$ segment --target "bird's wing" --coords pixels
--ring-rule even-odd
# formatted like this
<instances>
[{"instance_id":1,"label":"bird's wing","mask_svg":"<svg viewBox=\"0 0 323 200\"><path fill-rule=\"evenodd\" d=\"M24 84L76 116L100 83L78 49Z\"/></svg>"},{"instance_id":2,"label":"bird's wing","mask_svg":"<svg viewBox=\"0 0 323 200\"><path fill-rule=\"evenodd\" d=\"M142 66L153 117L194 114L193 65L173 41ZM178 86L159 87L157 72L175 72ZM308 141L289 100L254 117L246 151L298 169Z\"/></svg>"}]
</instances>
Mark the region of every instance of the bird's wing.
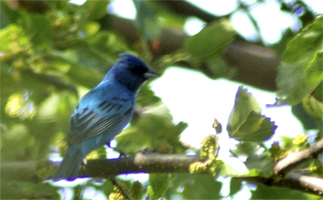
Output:
<instances>
[{"instance_id":1,"label":"bird's wing","mask_svg":"<svg viewBox=\"0 0 323 200\"><path fill-rule=\"evenodd\" d=\"M109 130L111 130L111 134L118 134L115 129L119 126L120 131L129 122L124 119L129 119L133 111L133 107L132 103L126 102L120 100L116 100L112 101L107 100L100 103L95 106L87 106L80 108L78 106L72 116L70 123L70 131L68 139L69 144L73 144L78 143L89 138L96 136L102 133L109 133ZM96 109L91 109L93 107Z\"/></svg>"}]
</instances>

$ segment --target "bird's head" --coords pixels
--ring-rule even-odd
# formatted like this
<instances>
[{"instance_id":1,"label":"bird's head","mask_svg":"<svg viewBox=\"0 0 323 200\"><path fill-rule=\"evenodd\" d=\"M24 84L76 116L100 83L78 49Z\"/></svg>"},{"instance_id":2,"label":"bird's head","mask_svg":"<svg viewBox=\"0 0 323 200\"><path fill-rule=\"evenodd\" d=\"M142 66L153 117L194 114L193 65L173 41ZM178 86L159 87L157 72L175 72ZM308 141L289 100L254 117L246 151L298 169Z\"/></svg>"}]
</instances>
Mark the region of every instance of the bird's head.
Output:
<instances>
[{"instance_id":1,"label":"bird's head","mask_svg":"<svg viewBox=\"0 0 323 200\"><path fill-rule=\"evenodd\" d=\"M159 75L158 73L149 68L145 62L139 58L133 55L125 53L121 54L120 53L120 58L116 64L111 68L105 78L106 79L110 79L112 78L124 85L130 90L134 91L138 90L141 85L147 80L150 78L158 77Z\"/></svg>"}]
</instances>

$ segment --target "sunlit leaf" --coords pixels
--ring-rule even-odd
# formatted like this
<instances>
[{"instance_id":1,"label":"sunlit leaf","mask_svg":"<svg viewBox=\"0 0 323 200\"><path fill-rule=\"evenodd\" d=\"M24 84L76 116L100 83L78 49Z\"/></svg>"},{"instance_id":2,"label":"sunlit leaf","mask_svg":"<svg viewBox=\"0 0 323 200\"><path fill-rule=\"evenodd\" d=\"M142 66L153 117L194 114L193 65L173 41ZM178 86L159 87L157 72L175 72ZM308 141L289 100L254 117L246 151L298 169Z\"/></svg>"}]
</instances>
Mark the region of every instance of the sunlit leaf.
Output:
<instances>
[{"instance_id":1,"label":"sunlit leaf","mask_svg":"<svg viewBox=\"0 0 323 200\"><path fill-rule=\"evenodd\" d=\"M292 107L292 111L293 115L297 117L300 121L305 129L314 129L316 128L315 119L310 115L308 113L304 108L302 104L303 103L301 103Z\"/></svg>"},{"instance_id":2,"label":"sunlit leaf","mask_svg":"<svg viewBox=\"0 0 323 200\"><path fill-rule=\"evenodd\" d=\"M219 22L214 22L210 24L195 35L186 40L185 47L186 51L195 57L202 60L206 60L212 58L214 59L222 55L226 50L228 45L234 38L235 32L231 25L229 21L223 20Z\"/></svg>"},{"instance_id":3,"label":"sunlit leaf","mask_svg":"<svg viewBox=\"0 0 323 200\"><path fill-rule=\"evenodd\" d=\"M118 147L127 153L133 153L144 148L155 148L159 147L162 149L169 148L169 152L183 152L185 148L179 140L179 136L182 132L187 126L187 124L181 122L176 125L174 125L172 121L172 117L169 113L169 110L161 103L156 104L158 105L151 106L145 111L142 116L137 119L133 119L131 123L131 127L125 130L121 134L116 137L117 145Z\"/></svg>"},{"instance_id":4,"label":"sunlit leaf","mask_svg":"<svg viewBox=\"0 0 323 200\"><path fill-rule=\"evenodd\" d=\"M0 7L0 28L2 29L9 25L9 24L14 23L17 18L19 15L19 14L10 8L6 3L2 3Z\"/></svg>"},{"instance_id":5,"label":"sunlit leaf","mask_svg":"<svg viewBox=\"0 0 323 200\"><path fill-rule=\"evenodd\" d=\"M143 187L142 183L139 181L134 181L132 184L129 192L132 198L137 199L142 199L143 193L142 194Z\"/></svg>"},{"instance_id":6,"label":"sunlit leaf","mask_svg":"<svg viewBox=\"0 0 323 200\"><path fill-rule=\"evenodd\" d=\"M30 182L22 182L14 181L16 182L8 181L4 181L1 185L2 192L1 193L1 198L4 199L59 199L59 195L56 187L54 187L48 183L42 183L42 184Z\"/></svg>"},{"instance_id":7,"label":"sunlit leaf","mask_svg":"<svg viewBox=\"0 0 323 200\"><path fill-rule=\"evenodd\" d=\"M296 64L300 62L305 62L305 63L312 59L314 55L318 50L322 49L323 36L322 27L323 20L323 16L318 16L315 21L307 26L290 41L287 45L287 47L282 56L282 61L288 63L292 64Z\"/></svg>"},{"instance_id":8,"label":"sunlit leaf","mask_svg":"<svg viewBox=\"0 0 323 200\"><path fill-rule=\"evenodd\" d=\"M242 186L242 180L233 178L231 178L230 185L230 191L229 195L232 196L239 192L241 190Z\"/></svg>"},{"instance_id":9,"label":"sunlit leaf","mask_svg":"<svg viewBox=\"0 0 323 200\"><path fill-rule=\"evenodd\" d=\"M27 119L27 118L31 119L35 114L36 113L35 106L32 102L28 100L28 94L26 91L25 93L21 92L16 92L18 93L15 93L9 97L5 109L6 114L10 117L14 117L12 118L18 117L23 119Z\"/></svg>"},{"instance_id":10,"label":"sunlit leaf","mask_svg":"<svg viewBox=\"0 0 323 200\"><path fill-rule=\"evenodd\" d=\"M24 15L22 22L22 27L23 25L24 30L34 45L44 47L51 47L53 40L53 29L52 24L49 19L42 15L28 13Z\"/></svg>"},{"instance_id":11,"label":"sunlit leaf","mask_svg":"<svg viewBox=\"0 0 323 200\"><path fill-rule=\"evenodd\" d=\"M224 164L221 168L220 173L222 176L239 177L250 177L259 176L261 173L262 172L256 169L254 169L248 170L246 167L242 169L240 165L237 169L237 166L233 166L229 164L225 163Z\"/></svg>"},{"instance_id":12,"label":"sunlit leaf","mask_svg":"<svg viewBox=\"0 0 323 200\"><path fill-rule=\"evenodd\" d=\"M295 105L299 103L308 95L313 92L318 85L323 81L323 68L322 64L323 60L323 35L322 30L323 16L317 18L314 22L305 28L294 38L288 43L287 48L283 55L281 64L278 69L277 83L278 89L278 95L291 105Z\"/></svg>"},{"instance_id":13,"label":"sunlit leaf","mask_svg":"<svg viewBox=\"0 0 323 200\"><path fill-rule=\"evenodd\" d=\"M150 174L149 179L149 185L147 189L147 194L150 200L151 199L157 199L165 196L165 194L167 190L170 185L170 181L171 177L169 174Z\"/></svg>"},{"instance_id":14,"label":"sunlit leaf","mask_svg":"<svg viewBox=\"0 0 323 200\"><path fill-rule=\"evenodd\" d=\"M257 189L253 191L251 191L252 195L251 198L252 200L267 199L308 199L308 198L305 194L300 192L282 188L270 187L264 186L260 184L258 186L257 184Z\"/></svg>"},{"instance_id":15,"label":"sunlit leaf","mask_svg":"<svg viewBox=\"0 0 323 200\"><path fill-rule=\"evenodd\" d=\"M316 118L323 118L323 102L320 101L315 98L314 96L310 95L304 99L303 102L302 101L304 107L308 114Z\"/></svg>"},{"instance_id":16,"label":"sunlit leaf","mask_svg":"<svg viewBox=\"0 0 323 200\"><path fill-rule=\"evenodd\" d=\"M25 34L24 30L20 27L16 25L10 25L5 28L0 30L0 39L1 43L0 48L1 51L9 51L7 50L14 51L18 51L20 46L24 46L28 44L29 41Z\"/></svg>"},{"instance_id":17,"label":"sunlit leaf","mask_svg":"<svg viewBox=\"0 0 323 200\"><path fill-rule=\"evenodd\" d=\"M154 90L153 92L149 85L150 84L144 84L140 89L138 93L136 101L137 103L138 104L144 107L156 104L156 103L161 101L161 99L155 95Z\"/></svg>"},{"instance_id":18,"label":"sunlit leaf","mask_svg":"<svg viewBox=\"0 0 323 200\"><path fill-rule=\"evenodd\" d=\"M271 174L273 164L273 160L272 160L269 152L265 151L265 149L258 144L253 142L243 142L238 144L231 149L232 153L243 161L248 170L248 172L239 172L238 174L243 175L241 174L245 173L245 176L253 176L255 171L258 175L269 177ZM234 169L238 171L240 169Z\"/></svg>"},{"instance_id":19,"label":"sunlit leaf","mask_svg":"<svg viewBox=\"0 0 323 200\"><path fill-rule=\"evenodd\" d=\"M192 177L190 181L185 184L184 185L183 197L186 199L221 199L222 197L220 193L223 184L215 180L216 179L211 176L199 175L192 175Z\"/></svg>"},{"instance_id":20,"label":"sunlit leaf","mask_svg":"<svg viewBox=\"0 0 323 200\"><path fill-rule=\"evenodd\" d=\"M231 149L231 150L234 154L238 156L242 156L247 157L247 156L255 154L255 153L259 147L259 145L253 142L240 142Z\"/></svg>"},{"instance_id":21,"label":"sunlit leaf","mask_svg":"<svg viewBox=\"0 0 323 200\"><path fill-rule=\"evenodd\" d=\"M156 16L153 12L149 6L149 2L147 1L134 1L137 11L137 20L140 31L141 30L143 37L149 40L155 39L159 36L161 32L161 28L159 24L158 20Z\"/></svg>"},{"instance_id":22,"label":"sunlit leaf","mask_svg":"<svg viewBox=\"0 0 323 200\"><path fill-rule=\"evenodd\" d=\"M261 176L268 177L271 175L273 164L274 164L268 152L266 152L259 154L255 154L248 157L246 161L246 165L250 170L255 169L257 169L260 173Z\"/></svg>"},{"instance_id":23,"label":"sunlit leaf","mask_svg":"<svg viewBox=\"0 0 323 200\"><path fill-rule=\"evenodd\" d=\"M246 91L248 90L239 87L236 97L235 104L233 110L230 115L228 124L227 129L229 133L230 137L232 137L240 141L250 141L261 142L268 139L273 135L276 128L275 124L268 118L260 114L260 109L257 102L251 94Z\"/></svg>"},{"instance_id":24,"label":"sunlit leaf","mask_svg":"<svg viewBox=\"0 0 323 200\"><path fill-rule=\"evenodd\" d=\"M107 6L109 2L109 0L99 0L101 1L93 0L88 0L82 5L83 11L84 9L84 14L88 20L95 20L99 19L104 16L107 12Z\"/></svg>"},{"instance_id":25,"label":"sunlit leaf","mask_svg":"<svg viewBox=\"0 0 323 200\"><path fill-rule=\"evenodd\" d=\"M12 126L3 134L1 134L1 139L2 145L1 150L2 152L6 152L5 154L1 154L1 160L4 161L11 161L18 160L23 158L25 159L29 158L28 152L26 152L26 150L31 144L33 139L30 135L30 131L29 131L28 127L23 124L17 124L17 123Z\"/></svg>"}]
</instances>

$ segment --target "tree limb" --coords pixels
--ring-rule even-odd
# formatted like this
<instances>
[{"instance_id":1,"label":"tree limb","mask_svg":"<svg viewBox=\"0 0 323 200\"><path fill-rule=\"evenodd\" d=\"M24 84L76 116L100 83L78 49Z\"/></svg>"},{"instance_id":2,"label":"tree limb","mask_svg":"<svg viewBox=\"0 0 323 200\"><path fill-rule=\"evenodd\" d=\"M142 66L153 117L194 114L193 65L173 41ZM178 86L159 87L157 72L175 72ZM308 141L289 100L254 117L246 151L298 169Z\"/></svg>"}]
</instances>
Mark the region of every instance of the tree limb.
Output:
<instances>
[{"instance_id":1,"label":"tree limb","mask_svg":"<svg viewBox=\"0 0 323 200\"><path fill-rule=\"evenodd\" d=\"M110 178L120 174L139 173L189 173L189 169L190 165L200 160L198 156L191 156L175 154L162 154L138 152L135 155L118 159L100 160L88 160L86 164L82 166L79 172L79 178L86 177L93 177L110 179ZM323 195L323 179L318 177L308 176L295 173L290 173L280 179L279 179L274 175L270 177L263 177L259 176L255 177L235 177L252 183L261 184L268 186L288 188L319 195ZM1 175L2 173L1 181L24 180L37 181L34 175L38 173L39 167L37 170L37 162L1 162ZM59 163L53 164L57 167Z\"/></svg>"},{"instance_id":2,"label":"tree limb","mask_svg":"<svg viewBox=\"0 0 323 200\"><path fill-rule=\"evenodd\" d=\"M323 138L320 139L320 140L316 142L314 146L308 148L298 152L294 153L290 153L289 155L277 162L273 168L273 172L274 174L278 174L283 176L285 175L292 170L305 163L309 160L315 158L320 154L322 154L323 150Z\"/></svg>"},{"instance_id":3,"label":"tree limb","mask_svg":"<svg viewBox=\"0 0 323 200\"><path fill-rule=\"evenodd\" d=\"M108 178L115 175L133 173L189 173L189 165L199 160L198 156L190 156L175 154L165 154L147 153L139 152L135 154L135 155L123 158L118 159L100 160L88 160L86 165L81 168L80 173L80 177L94 176Z\"/></svg>"},{"instance_id":4,"label":"tree limb","mask_svg":"<svg viewBox=\"0 0 323 200\"><path fill-rule=\"evenodd\" d=\"M220 18L221 17L216 17L216 16L198 7L197 7L190 3L184 0L178 0L174 1L160 1L157 3L165 5L174 12L181 15L188 16L194 16L208 23Z\"/></svg>"},{"instance_id":5,"label":"tree limb","mask_svg":"<svg viewBox=\"0 0 323 200\"><path fill-rule=\"evenodd\" d=\"M321 177L307 176L292 172L278 181L276 179L272 177L263 177L259 176L255 177L238 177L238 179L242 179L248 182L255 184L262 184L271 187L278 187L287 188L300 191L322 196L323 192L323 180Z\"/></svg>"},{"instance_id":6,"label":"tree limb","mask_svg":"<svg viewBox=\"0 0 323 200\"><path fill-rule=\"evenodd\" d=\"M289 188L298 190L303 192L305 187L305 191L320 195L322 196L323 192L323 181L322 177L315 177L303 175L297 173L291 172L293 173L288 174L286 178L281 181L281 186L287 187Z\"/></svg>"}]
</instances>

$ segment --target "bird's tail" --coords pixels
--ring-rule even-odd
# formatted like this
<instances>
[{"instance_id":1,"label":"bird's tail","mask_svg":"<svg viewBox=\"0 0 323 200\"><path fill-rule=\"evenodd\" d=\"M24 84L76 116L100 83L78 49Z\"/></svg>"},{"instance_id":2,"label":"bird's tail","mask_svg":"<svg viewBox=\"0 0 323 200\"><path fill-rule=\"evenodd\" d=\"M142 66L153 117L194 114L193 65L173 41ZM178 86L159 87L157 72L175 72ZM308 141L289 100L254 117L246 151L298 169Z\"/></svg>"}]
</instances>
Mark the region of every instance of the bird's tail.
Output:
<instances>
[{"instance_id":1,"label":"bird's tail","mask_svg":"<svg viewBox=\"0 0 323 200\"><path fill-rule=\"evenodd\" d=\"M80 151L80 150L76 145L73 149L73 147L69 148L63 160L55 174L53 175L52 179L53 181L57 181L61 179L73 180L74 179L77 177L77 174L82 163L84 156Z\"/></svg>"}]
</instances>

